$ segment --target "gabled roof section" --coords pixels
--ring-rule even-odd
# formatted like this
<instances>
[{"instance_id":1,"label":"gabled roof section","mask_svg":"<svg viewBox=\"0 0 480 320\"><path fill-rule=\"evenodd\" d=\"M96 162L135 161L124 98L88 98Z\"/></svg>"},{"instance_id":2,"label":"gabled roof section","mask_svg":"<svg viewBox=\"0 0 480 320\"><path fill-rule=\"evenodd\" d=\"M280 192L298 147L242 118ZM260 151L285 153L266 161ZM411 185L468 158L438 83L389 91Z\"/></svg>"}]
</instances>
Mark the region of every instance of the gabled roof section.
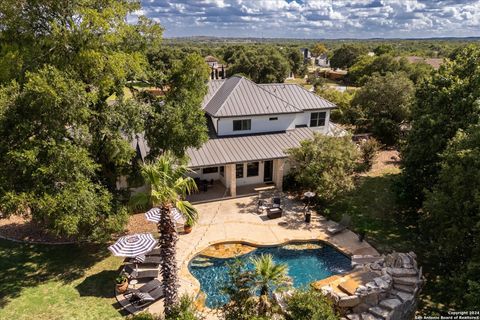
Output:
<instances>
[{"instance_id":1,"label":"gabled roof section","mask_svg":"<svg viewBox=\"0 0 480 320\"><path fill-rule=\"evenodd\" d=\"M202 103L202 108L204 108L209 101L217 91L224 83L227 80L223 79L218 79L220 80L209 80L208 85L208 89L207 94L206 94Z\"/></svg>"},{"instance_id":2,"label":"gabled roof section","mask_svg":"<svg viewBox=\"0 0 480 320\"><path fill-rule=\"evenodd\" d=\"M334 108L337 106L335 104L296 84L260 84L260 86L264 88L273 94L285 100L299 109L303 110L326 109Z\"/></svg>"},{"instance_id":3,"label":"gabled roof section","mask_svg":"<svg viewBox=\"0 0 480 320\"><path fill-rule=\"evenodd\" d=\"M208 100L204 106L204 110L210 115L214 117L229 117L273 114L290 113L298 113L302 110L297 108L286 100L272 93L261 86L243 77L233 76L225 81L216 91L214 95Z\"/></svg>"}]
</instances>

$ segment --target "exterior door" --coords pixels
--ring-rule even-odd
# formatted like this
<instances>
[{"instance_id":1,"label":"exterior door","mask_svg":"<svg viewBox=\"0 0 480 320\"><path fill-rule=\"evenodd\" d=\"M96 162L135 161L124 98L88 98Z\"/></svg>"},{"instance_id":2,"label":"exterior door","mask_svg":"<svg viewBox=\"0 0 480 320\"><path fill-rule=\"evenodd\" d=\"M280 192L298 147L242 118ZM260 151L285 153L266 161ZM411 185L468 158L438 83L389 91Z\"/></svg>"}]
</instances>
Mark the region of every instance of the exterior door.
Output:
<instances>
[{"instance_id":1,"label":"exterior door","mask_svg":"<svg viewBox=\"0 0 480 320\"><path fill-rule=\"evenodd\" d=\"M271 160L269 161L264 161L264 182L272 182L273 178L273 161Z\"/></svg>"}]
</instances>

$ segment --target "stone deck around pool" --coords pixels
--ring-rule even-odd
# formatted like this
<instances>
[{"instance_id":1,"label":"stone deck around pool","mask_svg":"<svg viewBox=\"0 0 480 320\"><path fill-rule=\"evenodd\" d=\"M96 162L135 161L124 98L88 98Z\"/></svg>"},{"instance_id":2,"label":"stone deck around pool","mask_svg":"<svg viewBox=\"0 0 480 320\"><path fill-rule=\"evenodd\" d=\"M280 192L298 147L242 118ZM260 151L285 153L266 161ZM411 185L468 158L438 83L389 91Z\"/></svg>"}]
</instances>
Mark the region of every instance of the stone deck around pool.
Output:
<instances>
[{"instance_id":1,"label":"stone deck around pool","mask_svg":"<svg viewBox=\"0 0 480 320\"><path fill-rule=\"evenodd\" d=\"M334 236L329 236L326 232L327 228L335 223L314 213L310 224L304 223L303 204L285 197L282 198L283 217L272 220L268 219L266 213L257 214L257 196L244 197L195 205L199 212L199 221L190 234L180 234L177 249L177 261L179 269L180 287L180 294L185 293L196 296L200 290L199 282L188 272L188 262L196 255L211 245L224 242L242 242L259 246L277 245L296 240L321 240L330 244L347 255L359 254L364 255L378 255L377 251L366 242L359 242L356 234L348 230L342 232ZM163 301L158 301L147 309L152 313L163 313ZM217 319L213 311L205 315L207 319Z\"/></svg>"}]
</instances>

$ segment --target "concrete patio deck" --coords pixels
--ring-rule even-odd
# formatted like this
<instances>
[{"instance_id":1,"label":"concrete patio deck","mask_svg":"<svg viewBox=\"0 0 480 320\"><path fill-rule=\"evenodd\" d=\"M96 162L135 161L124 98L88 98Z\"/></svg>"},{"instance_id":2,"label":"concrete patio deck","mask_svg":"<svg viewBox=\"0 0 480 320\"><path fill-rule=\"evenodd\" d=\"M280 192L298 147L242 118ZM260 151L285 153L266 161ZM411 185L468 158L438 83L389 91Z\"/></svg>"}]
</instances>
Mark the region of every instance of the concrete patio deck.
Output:
<instances>
[{"instance_id":1,"label":"concrete patio deck","mask_svg":"<svg viewBox=\"0 0 480 320\"><path fill-rule=\"evenodd\" d=\"M346 230L334 236L327 235L326 229L334 223L314 213L310 224L304 223L303 204L286 197L282 198L283 217L277 219L269 220L265 213L259 215L256 211L258 196L249 196L251 197L238 198L195 205L199 212L199 220L190 234L180 235L177 247L177 261L179 269L180 287L180 294L185 293L196 296L200 290L199 282L188 272L188 262L201 251L214 244L225 242L242 242L261 246L276 245L292 241L322 240L348 255L359 254L370 254L375 255L379 253L366 242L359 242L357 235L350 231ZM149 312L158 314L163 312L163 301L158 301L148 308ZM213 310L207 310L205 315L207 319L218 319Z\"/></svg>"}]
</instances>

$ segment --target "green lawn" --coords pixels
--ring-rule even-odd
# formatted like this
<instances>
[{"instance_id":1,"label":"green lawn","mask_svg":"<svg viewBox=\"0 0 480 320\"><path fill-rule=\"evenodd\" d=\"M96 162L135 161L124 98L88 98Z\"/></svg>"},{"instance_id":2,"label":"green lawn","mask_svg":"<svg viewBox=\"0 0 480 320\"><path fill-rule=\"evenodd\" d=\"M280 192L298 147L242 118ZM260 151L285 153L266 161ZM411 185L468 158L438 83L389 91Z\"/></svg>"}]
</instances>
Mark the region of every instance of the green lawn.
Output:
<instances>
[{"instance_id":1,"label":"green lawn","mask_svg":"<svg viewBox=\"0 0 480 320\"><path fill-rule=\"evenodd\" d=\"M0 240L0 272L1 276L0 287L0 319L13 319L17 320L26 319L44 320L67 319L123 319L115 307L114 288L114 281L122 259L111 256L105 246L91 246L63 245L58 246L30 245L21 244Z\"/></svg>"},{"instance_id":2,"label":"green lawn","mask_svg":"<svg viewBox=\"0 0 480 320\"><path fill-rule=\"evenodd\" d=\"M341 197L332 204L327 207L326 212L328 216L339 221L344 213L348 215L352 218L352 229L356 231L362 229L366 231L366 239L370 243L380 252L391 252L392 250L403 251L410 251L415 249L415 243L416 227L412 224L400 213L395 200L396 196L392 188L393 184L399 173L398 169L386 168L383 172L372 175L359 177L357 183L356 189L349 193Z\"/></svg>"}]
</instances>

